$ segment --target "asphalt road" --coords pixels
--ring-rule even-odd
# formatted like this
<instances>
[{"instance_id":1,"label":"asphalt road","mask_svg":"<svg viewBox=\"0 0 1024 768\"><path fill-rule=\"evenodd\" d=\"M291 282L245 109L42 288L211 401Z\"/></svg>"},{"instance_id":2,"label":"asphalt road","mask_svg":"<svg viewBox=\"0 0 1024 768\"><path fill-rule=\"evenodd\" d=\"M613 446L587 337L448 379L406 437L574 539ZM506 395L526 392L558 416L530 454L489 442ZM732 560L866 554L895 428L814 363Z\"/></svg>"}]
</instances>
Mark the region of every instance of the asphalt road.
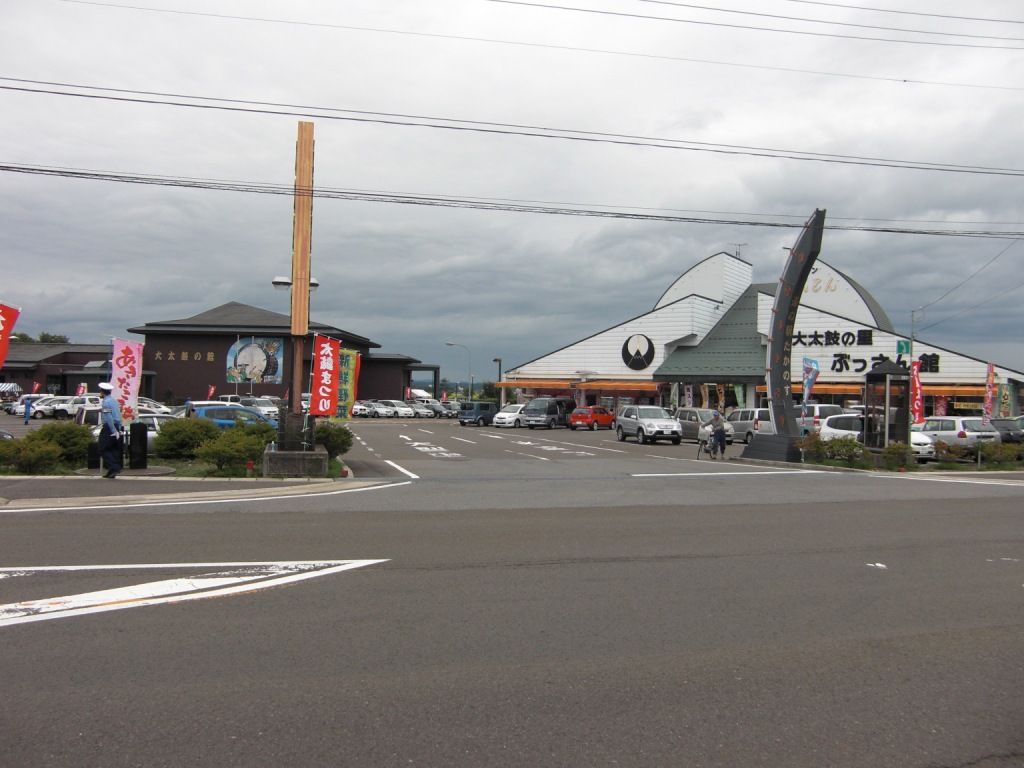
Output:
<instances>
[{"instance_id":1,"label":"asphalt road","mask_svg":"<svg viewBox=\"0 0 1024 768\"><path fill-rule=\"evenodd\" d=\"M695 460L696 446L618 444L609 433L461 428L449 422L366 421L353 426L360 440L348 458L358 475L381 483L351 493L202 505L0 514L0 566L17 570L0 571L0 764L15 766L408 766L1024 766L1024 478L1017 474L898 476L818 472ZM54 611L51 597L97 593L95 612ZM236 578L244 592L188 601L180 597L222 587ZM4 623L24 601L35 601L25 623ZM42 570L73 565L126 566L102 570ZM121 610L99 610L133 604L146 589L151 604ZM168 583L177 601L162 603L158 585ZM131 585L135 594L104 592Z\"/></svg>"}]
</instances>

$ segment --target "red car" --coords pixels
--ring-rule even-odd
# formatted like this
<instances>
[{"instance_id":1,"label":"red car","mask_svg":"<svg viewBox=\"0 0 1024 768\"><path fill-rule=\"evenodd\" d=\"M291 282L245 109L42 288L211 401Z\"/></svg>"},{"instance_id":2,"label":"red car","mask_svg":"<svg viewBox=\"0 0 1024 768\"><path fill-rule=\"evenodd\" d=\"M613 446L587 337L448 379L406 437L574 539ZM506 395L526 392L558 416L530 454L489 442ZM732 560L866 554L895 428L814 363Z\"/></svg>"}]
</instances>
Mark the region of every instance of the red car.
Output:
<instances>
[{"instance_id":1,"label":"red car","mask_svg":"<svg viewBox=\"0 0 1024 768\"><path fill-rule=\"evenodd\" d=\"M592 430L603 428L614 429L615 418L613 413L601 406L588 406L575 409L569 416L569 429L586 428Z\"/></svg>"}]
</instances>

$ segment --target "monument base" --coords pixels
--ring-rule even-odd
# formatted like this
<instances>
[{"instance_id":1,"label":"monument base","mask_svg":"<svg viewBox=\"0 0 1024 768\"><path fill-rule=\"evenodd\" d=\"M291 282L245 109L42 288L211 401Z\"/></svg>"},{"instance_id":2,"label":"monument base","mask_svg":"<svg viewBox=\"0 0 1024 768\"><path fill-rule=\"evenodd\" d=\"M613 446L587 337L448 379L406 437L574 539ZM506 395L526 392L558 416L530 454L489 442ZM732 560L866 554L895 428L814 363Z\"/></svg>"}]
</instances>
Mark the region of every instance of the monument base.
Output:
<instances>
[{"instance_id":1,"label":"monument base","mask_svg":"<svg viewBox=\"0 0 1024 768\"><path fill-rule=\"evenodd\" d=\"M798 445L800 438L788 435L757 435L744 450L740 458L768 461L789 462L799 463L803 460Z\"/></svg>"},{"instance_id":2,"label":"monument base","mask_svg":"<svg viewBox=\"0 0 1024 768\"><path fill-rule=\"evenodd\" d=\"M325 448L321 445L316 445L312 450L270 450L270 446L264 451L263 458L262 471L264 477L324 477L328 476L329 457Z\"/></svg>"}]
</instances>

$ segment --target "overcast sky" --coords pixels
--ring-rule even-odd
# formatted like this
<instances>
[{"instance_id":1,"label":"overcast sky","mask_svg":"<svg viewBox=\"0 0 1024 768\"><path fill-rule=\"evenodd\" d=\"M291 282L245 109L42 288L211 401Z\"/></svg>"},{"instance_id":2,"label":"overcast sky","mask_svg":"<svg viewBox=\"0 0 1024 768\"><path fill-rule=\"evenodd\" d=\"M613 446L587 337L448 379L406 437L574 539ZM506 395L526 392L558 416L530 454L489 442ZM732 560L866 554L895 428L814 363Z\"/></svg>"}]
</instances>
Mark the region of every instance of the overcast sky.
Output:
<instances>
[{"instance_id":1,"label":"overcast sky","mask_svg":"<svg viewBox=\"0 0 1024 768\"><path fill-rule=\"evenodd\" d=\"M673 280L707 255L739 249L759 281L775 282L798 231L747 223L803 223L817 207L828 210L827 224L880 229L1015 233L1004 238L826 230L821 257L858 281L878 299L899 330L910 333L911 310L919 306L918 338L1023 371L1024 246L1012 238L1024 229L1021 127L1024 123L1024 11L1017 0L881 0L864 4L905 13L869 11L809 0L710 0L717 10L651 0L565 0L562 5L488 0L149 0L141 5L63 0L3 0L0 11L0 164L290 187L294 180L294 143L299 119L315 122L317 188L679 217L679 221L557 215L318 198L314 205L312 271L322 286L312 299L312 318L370 338L389 351L441 365L445 377L464 377L468 346L476 380L495 378L494 357L517 365L649 310ZM184 318L232 300L287 313L289 295L271 290L270 280L291 270L292 198L286 195L132 184L0 171L0 300L23 309L17 331L64 333L76 342L101 342L145 322ZM909 162L969 167L970 173L891 167ZM138 100L229 106L236 111L143 103ZM123 101L17 90L13 88L123 97ZM473 131L408 125L415 122L484 129ZM832 161L786 159L795 152Z\"/></svg>"}]
</instances>

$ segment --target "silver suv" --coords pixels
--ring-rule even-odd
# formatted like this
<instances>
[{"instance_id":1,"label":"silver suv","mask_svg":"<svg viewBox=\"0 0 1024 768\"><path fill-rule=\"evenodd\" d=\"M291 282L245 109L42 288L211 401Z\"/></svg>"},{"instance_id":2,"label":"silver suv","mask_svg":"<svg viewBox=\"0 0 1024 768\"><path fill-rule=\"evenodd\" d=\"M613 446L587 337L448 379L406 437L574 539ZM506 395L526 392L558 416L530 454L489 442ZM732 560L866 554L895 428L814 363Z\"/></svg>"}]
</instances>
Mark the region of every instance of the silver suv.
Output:
<instances>
[{"instance_id":1,"label":"silver suv","mask_svg":"<svg viewBox=\"0 0 1024 768\"><path fill-rule=\"evenodd\" d=\"M663 408L655 406L639 405L629 405L621 408L616 418L616 433L619 441L624 441L627 436L635 436L640 444L653 443L659 440L668 440L677 445L681 443L682 431L680 423Z\"/></svg>"}]
</instances>

